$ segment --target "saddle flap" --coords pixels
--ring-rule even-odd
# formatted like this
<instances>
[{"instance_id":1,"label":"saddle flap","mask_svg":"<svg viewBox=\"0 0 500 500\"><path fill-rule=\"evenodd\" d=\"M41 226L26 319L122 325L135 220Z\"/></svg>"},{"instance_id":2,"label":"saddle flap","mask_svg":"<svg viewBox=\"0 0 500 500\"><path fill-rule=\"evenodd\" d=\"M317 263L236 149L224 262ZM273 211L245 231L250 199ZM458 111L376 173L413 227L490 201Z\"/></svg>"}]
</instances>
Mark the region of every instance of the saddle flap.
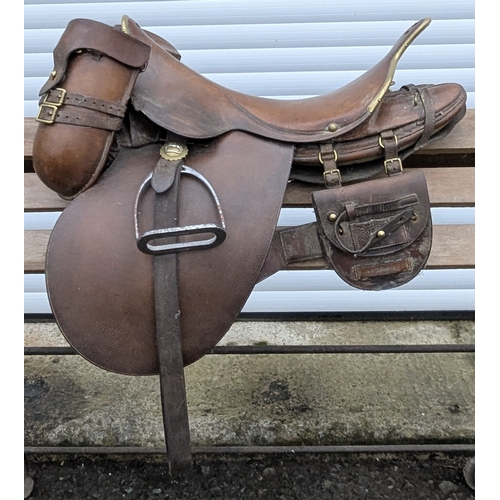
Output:
<instances>
[{"instance_id":1,"label":"saddle flap","mask_svg":"<svg viewBox=\"0 0 500 500\"><path fill-rule=\"evenodd\" d=\"M94 186L75 198L61 214L51 234L47 250L46 272L48 296L55 319L68 342L86 359L105 369L123 374L144 375L157 374L159 369L156 345L155 299L153 281L155 259L163 257L162 252L172 250L174 232L182 247L176 256L180 322L184 365L191 364L212 349L231 326L252 291L264 262L274 235L293 155L293 147L239 132L232 132L215 140L208 147L191 145L183 169L192 168L191 174L180 176L177 226L160 234L147 231L143 240L146 253L138 249L135 218L142 229L154 228L155 208L155 191L149 187L141 194L139 206L136 199L160 158L160 143L133 149L123 149ZM216 246L207 244L205 236L221 231L215 226L224 226L228 236ZM217 195L216 200L200 176L207 181ZM269 176L270 162L277 169ZM163 277L167 287L172 286L167 277ZM74 307L78 307L80 314L74 315ZM220 209L225 213L221 222ZM201 176L191 175L195 171Z\"/></svg>"},{"instance_id":2,"label":"saddle flap","mask_svg":"<svg viewBox=\"0 0 500 500\"><path fill-rule=\"evenodd\" d=\"M424 173L417 171L413 171L348 186L342 186L312 193L313 203L318 222L321 241L330 264L344 280L353 286L367 290L379 290L402 285L414 277L424 266L429 256L432 237L430 205Z\"/></svg>"}]
</instances>

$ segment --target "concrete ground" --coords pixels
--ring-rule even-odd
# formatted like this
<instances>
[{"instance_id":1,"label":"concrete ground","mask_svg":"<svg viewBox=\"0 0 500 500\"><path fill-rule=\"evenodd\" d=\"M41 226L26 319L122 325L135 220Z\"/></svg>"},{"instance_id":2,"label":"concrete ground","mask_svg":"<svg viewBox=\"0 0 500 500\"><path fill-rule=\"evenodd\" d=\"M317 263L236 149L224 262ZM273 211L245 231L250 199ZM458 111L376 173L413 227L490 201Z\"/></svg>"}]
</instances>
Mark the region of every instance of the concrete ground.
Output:
<instances>
[{"instance_id":1,"label":"concrete ground","mask_svg":"<svg viewBox=\"0 0 500 500\"><path fill-rule=\"evenodd\" d=\"M474 354L433 354L208 355L185 369L192 446L227 445L318 445L432 443L474 443ZM164 440L158 378L122 376L101 370L78 356L25 356L25 446L141 446L164 447ZM355 322L262 322L238 321L219 345L290 344L345 344L474 343L474 321ZM58 328L52 323L25 323L25 346L65 345Z\"/></svg>"}]
</instances>

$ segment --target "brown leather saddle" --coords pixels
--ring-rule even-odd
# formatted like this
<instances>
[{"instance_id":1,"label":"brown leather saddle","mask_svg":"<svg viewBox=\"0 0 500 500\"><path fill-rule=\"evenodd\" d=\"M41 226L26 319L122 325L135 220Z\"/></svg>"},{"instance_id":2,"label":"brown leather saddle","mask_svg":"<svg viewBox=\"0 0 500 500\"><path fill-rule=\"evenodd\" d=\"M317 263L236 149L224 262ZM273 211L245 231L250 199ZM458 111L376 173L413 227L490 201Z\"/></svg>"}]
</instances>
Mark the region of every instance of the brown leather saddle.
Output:
<instances>
[{"instance_id":1,"label":"brown leather saddle","mask_svg":"<svg viewBox=\"0 0 500 500\"><path fill-rule=\"evenodd\" d=\"M350 285L367 290L380 290L404 284L416 276L425 265L431 248L432 225L425 177L419 172L403 171L402 159L448 133L465 114L466 94L460 84L408 85L396 91L389 91L398 61L407 47L431 22L426 18L409 28L379 63L345 87L318 97L293 101L265 99L235 92L208 80L180 62L180 55L170 44L125 16L120 26L113 27L81 18L70 22L54 52L54 70L40 93L39 125L33 148L33 166L44 184L71 201L55 225L48 247L46 267L47 289L53 313L64 335L81 355L102 368L124 374L144 375L160 373L168 363L160 357L171 352L186 366L210 351L227 331L243 307L256 283L292 263L325 256L331 267ZM312 194L317 222L296 227L276 229L286 185L296 173L307 181L324 184Z\"/></svg>"}]
</instances>

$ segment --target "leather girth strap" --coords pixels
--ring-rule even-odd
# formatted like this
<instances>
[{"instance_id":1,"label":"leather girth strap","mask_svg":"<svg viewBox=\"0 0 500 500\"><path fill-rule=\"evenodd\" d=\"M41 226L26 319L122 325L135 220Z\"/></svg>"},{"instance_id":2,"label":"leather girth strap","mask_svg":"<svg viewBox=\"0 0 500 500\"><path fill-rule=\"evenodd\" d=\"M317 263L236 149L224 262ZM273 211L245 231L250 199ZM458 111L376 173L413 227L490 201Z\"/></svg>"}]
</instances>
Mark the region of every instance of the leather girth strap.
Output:
<instances>
[{"instance_id":1,"label":"leather girth strap","mask_svg":"<svg viewBox=\"0 0 500 500\"><path fill-rule=\"evenodd\" d=\"M155 307L156 336L162 409L166 446L169 457L170 474L176 474L178 470L192 466L189 425L183 361L178 282L178 253L155 254L153 262L154 276L153 280ZM152 174L151 186L155 192L154 219L154 228L169 228L177 225L179 196L182 159L170 160L160 158ZM183 138L175 137L178 142L182 142ZM174 140L171 133L167 140Z\"/></svg>"}]
</instances>

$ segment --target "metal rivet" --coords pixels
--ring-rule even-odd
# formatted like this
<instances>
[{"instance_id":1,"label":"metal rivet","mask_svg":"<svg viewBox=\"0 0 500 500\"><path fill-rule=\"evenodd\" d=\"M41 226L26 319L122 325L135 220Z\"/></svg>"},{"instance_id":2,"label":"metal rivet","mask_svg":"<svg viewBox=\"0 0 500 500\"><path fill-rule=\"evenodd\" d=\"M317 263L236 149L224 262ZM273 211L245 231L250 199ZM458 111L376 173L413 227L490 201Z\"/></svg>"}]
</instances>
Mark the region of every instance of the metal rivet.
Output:
<instances>
[{"instance_id":1,"label":"metal rivet","mask_svg":"<svg viewBox=\"0 0 500 500\"><path fill-rule=\"evenodd\" d=\"M343 229L340 227L338 232L339 232L340 235L343 235L344 233Z\"/></svg>"},{"instance_id":2,"label":"metal rivet","mask_svg":"<svg viewBox=\"0 0 500 500\"><path fill-rule=\"evenodd\" d=\"M328 131L333 132L337 131L339 127L338 125L334 123L330 123L327 128L328 128Z\"/></svg>"},{"instance_id":3,"label":"metal rivet","mask_svg":"<svg viewBox=\"0 0 500 500\"><path fill-rule=\"evenodd\" d=\"M377 237L380 238L384 238L386 235L385 231L381 230L377 232Z\"/></svg>"},{"instance_id":4,"label":"metal rivet","mask_svg":"<svg viewBox=\"0 0 500 500\"><path fill-rule=\"evenodd\" d=\"M418 215L415 213L413 213L411 218L413 222L414 221L417 221L418 219Z\"/></svg>"},{"instance_id":5,"label":"metal rivet","mask_svg":"<svg viewBox=\"0 0 500 500\"><path fill-rule=\"evenodd\" d=\"M337 214L333 212L332 212L328 214L327 217L330 222L334 222L337 218Z\"/></svg>"},{"instance_id":6,"label":"metal rivet","mask_svg":"<svg viewBox=\"0 0 500 500\"><path fill-rule=\"evenodd\" d=\"M57 74L57 71L55 70L53 70L50 75L52 79L55 79Z\"/></svg>"}]
</instances>

